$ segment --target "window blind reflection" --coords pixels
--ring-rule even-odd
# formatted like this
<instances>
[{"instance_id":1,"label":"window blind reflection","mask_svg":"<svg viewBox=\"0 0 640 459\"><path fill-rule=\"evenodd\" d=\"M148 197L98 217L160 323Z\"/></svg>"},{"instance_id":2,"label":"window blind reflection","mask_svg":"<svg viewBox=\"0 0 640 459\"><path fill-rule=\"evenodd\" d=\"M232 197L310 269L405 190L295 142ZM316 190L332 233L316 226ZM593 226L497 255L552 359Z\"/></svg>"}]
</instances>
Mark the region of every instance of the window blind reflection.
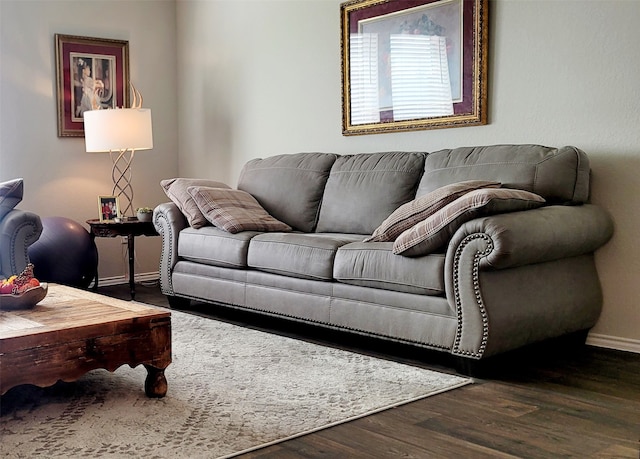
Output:
<instances>
[{"instance_id":1,"label":"window blind reflection","mask_svg":"<svg viewBox=\"0 0 640 459\"><path fill-rule=\"evenodd\" d=\"M378 90L378 34L352 34L350 38L350 66L351 98L351 125L380 122Z\"/></svg>"},{"instance_id":2,"label":"window blind reflection","mask_svg":"<svg viewBox=\"0 0 640 459\"><path fill-rule=\"evenodd\" d=\"M421 35L398 34L390 36L390 49L393 113L394 121L453 115L453 106L445 37Z\"/></svg>"}]
</instances>

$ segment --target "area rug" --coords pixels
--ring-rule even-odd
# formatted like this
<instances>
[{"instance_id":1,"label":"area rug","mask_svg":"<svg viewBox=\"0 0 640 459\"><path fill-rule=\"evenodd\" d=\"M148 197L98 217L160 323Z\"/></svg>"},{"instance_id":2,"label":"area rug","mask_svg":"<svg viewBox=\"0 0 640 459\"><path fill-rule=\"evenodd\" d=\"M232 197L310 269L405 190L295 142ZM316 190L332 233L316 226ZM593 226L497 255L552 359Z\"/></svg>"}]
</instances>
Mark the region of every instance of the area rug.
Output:
<instances>
[{"instance_id":1,"label":"area rug","mask_svg":"<svg viewBox=\"0 0 640 459\"><path fill-rule=\"evenodd\" d=\"M229 457L335 425L468 384L471 380L251 329L172 310L173 361L166 371L169 388L165 399L148 399L142 389L147 371L141 366L134 368L125 365L112 373L105 370L95 370L73 383L59 383L49 388L18 386L0 398L0 458L56 458L140 457L151 458L202 458Z\"/></svg>"}]
</instances>

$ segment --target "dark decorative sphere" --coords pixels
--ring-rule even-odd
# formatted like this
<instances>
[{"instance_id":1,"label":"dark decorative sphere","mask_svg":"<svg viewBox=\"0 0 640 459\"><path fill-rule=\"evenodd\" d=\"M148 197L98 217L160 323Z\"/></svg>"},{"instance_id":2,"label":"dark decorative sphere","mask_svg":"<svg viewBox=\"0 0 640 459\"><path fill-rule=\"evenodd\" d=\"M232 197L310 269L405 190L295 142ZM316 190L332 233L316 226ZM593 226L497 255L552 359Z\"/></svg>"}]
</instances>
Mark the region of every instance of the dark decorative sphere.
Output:
<instances>
[{"instance_id":1,"label":"dark decorative sphere","mask_svg":"<svg viewBox=\"0 0 640 459\"><path fill-rule=\"evenodd\" d=\"M63 217L42 217L43 230L39 239L28 248L28 254L31 262L34 266L34 274L40 281L56 283L84 288L88 287L95 276L97 271L98 255L96 244L86 229L76 221Z\"/></svg>"}]
</instances>

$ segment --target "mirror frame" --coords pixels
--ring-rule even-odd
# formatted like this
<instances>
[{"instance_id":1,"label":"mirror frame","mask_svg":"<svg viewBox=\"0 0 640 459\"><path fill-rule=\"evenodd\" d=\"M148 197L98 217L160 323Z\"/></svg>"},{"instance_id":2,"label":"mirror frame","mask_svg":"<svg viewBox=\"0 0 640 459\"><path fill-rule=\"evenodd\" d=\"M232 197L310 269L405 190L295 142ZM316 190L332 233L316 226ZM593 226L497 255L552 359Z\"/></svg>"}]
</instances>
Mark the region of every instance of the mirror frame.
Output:
<instances>
[{"instance_id":1,"label":"mirror frame","mask_svg":"<svg viewBox=\"0 0 640 459\"><path fill-rule=\"evenodd\" d=\"M342 104L342 121L343 135L356 135L470 126L487 124L488 0L463 0L462 27L462 66L461 73L462 101L453 104L455 114L451 115L397 121L389 120L366 124L351 124L350 42L351 31L358 31L360 21L384 16L417 7L428 5L446 4L453 0L351 0L341 4Z\"/></svg>"}]
</instances>

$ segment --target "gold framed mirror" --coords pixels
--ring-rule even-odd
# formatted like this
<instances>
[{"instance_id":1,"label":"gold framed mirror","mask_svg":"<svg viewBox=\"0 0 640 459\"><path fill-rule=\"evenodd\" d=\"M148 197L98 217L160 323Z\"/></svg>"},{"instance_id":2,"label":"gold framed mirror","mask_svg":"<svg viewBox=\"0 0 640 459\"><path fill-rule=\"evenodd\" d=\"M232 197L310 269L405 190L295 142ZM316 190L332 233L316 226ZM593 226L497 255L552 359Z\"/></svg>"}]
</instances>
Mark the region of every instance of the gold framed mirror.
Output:
<instances>
[{"instance_id":1,"label":"gold framed mirror","mask_svg":"<svg viewBox=\"0 0 640 459\"><path fill-rule=\"evenodd\" d=\"M487 124L487 88L488 0L352 0L341 4L341 26L343 135L357 135L478 125Z\"/></svg>"}]
</instances>

